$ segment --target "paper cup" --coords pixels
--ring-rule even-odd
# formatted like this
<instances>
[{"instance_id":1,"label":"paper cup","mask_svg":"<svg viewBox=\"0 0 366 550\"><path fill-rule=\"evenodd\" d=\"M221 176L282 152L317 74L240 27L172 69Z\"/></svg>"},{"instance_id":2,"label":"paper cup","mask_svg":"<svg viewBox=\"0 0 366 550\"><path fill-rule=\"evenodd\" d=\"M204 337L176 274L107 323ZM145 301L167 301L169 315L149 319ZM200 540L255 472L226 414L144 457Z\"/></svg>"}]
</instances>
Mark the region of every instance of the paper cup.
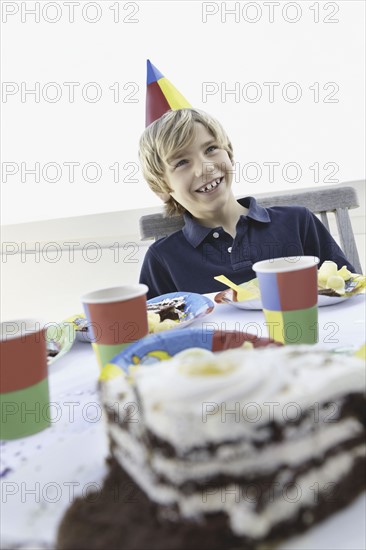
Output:
<instances>
[{"instance_id":1,"label":"paper cup","mask_svg":"<svg viewBox=\"0 0 366 550\"><path fill-rule=\"evenodd\" d=\"M146 295L148 291L148 286L141 284L136 284L97 290L86 294L81 298L88 323L88 330L99 365L102 369L110 360L127 346L148 334Z\"/></svg>"},{"instance_id":2,"label":"paper cup","mask_svg":"<svg viewBox=\"0 0 366 550\"><path fill-rule=\"evenodd\" d=\"M0 439L14 439L31 435L43 430L50 425L49 408L49 397L46 342L45 329L40 321L29 319L20 319L1 323L0 332L0 352L1 356L0 379L0 407L1 411L0 434Z\"/></svg>"},{"instance_id":3,"label":"paper cup","mask_svg":"<svg viewBox=\"0 0 366 550\"><path fill-rule=\"evenodd\" d=\"M258 278L261 295L262 305L270 338L285 344L315 344L318 340L318 302L317 265L320 259L312 256L302 256L300 257L289 257L272 259L258 262L252 266Z\"/></svg>"}]
</instances>

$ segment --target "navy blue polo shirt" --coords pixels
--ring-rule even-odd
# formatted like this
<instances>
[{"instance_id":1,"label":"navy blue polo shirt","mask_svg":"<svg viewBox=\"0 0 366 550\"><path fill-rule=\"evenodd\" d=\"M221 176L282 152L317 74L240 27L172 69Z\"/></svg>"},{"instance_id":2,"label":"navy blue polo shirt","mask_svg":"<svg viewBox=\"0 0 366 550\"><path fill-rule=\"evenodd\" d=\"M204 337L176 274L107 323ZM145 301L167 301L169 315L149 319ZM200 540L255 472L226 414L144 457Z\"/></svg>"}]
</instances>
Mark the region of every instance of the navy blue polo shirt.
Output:
<instances>
[{"instance_id":1,"label":"navy blue polo shirt","mask_svg":"<svg viewBox=\"0 0 366 550\"><path fill-rule=\"evenodd\" d=\"M236 228L236 235L234 239L222 227L208 228L201 225L188 213L184 214L185 224L181 230L152 244L147 251L141 270L140 281L149 287L148 299L165 293L178 291L202 293L218 292L225 289L225 285L213 279L215 275L224 275L238 284L253 279L256 275L252 268L255 262L279 257L308 255L320 257L319 267L325 260L333 260L341 268L344 264L351 272L355 271L352 265L348 262L339 246L319 219L305 207L295 206L280 206L265 208L259 206L253 197L247 197L237 201L249 210L247 214L240 216Z\"/></svg>"}]
</instances>

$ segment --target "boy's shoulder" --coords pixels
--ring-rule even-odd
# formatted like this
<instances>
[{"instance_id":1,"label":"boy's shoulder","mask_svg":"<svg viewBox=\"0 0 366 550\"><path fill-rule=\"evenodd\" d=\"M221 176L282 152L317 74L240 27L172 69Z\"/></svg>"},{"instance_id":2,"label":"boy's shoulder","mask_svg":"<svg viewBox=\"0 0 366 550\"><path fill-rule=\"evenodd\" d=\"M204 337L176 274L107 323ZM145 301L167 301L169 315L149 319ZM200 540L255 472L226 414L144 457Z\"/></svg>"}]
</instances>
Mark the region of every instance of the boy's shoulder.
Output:
<instances>
[{"instance_id":1,"label":"boy's shoulder","mask_svg":"<svg viewBox=\"0 0 366 550\"><path fill-rule=\"evenodd\" d=\"M299 205L277 205L273 206L265 207L271 217L274 216L281 216L301 218L305 219L312 215L311 211L307 207Z\"/></svg>"},{"instance_id":2,"label":"boy's shoulder","mask_svg":"<svg viewBox=\"0 0 366 550\"><path fill-rule=\"evenodd\" d=\"M311 213L306 207L298 205L283 205L279 204L271 205L262 204L260 197L249 196L238 200L239 204L249 209L248 216L258 221L269 221L277 217L281 217L285 215L288 217L293 217L308 218ZM276 202L276 196L274 196L272 201ZM268 220L268 215L270 219Z\"/></svg>"},{"instance_id":3,"label":"boy's shoulder","mask_svg":"<svg viewBox=\"0 0 366 550\"><path fill-rule=\"evenodd\" d=\"M161 251L176 247L178 242L185 238L181 229L169 235L161 238L154 242L149 246L149 250L152 250L161 252Z\"/></svg>"},{"instance_id":4,"label":"boy's shoulder","mask_svg":"<svg viewBox=\"0 0 366 550\"><path fill-rule=\"evenodd\" d=\"M274 206L266 207L270 222L268 228L271 231L275 231L285 226L289 232L302 230L307 231L309 227L313 225L315 216L313 214L309 209L303 206L295 205L284 206L278 205Z\"/></svg>"}]
</instances>

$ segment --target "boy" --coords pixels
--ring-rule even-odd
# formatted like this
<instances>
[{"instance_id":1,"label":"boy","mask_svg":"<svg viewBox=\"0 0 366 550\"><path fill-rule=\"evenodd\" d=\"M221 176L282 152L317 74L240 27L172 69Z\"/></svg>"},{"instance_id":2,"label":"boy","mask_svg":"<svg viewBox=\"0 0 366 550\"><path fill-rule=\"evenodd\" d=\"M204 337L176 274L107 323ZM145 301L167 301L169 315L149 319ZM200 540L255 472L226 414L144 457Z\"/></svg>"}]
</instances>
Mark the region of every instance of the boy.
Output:
<instances>
[{"instance_id":1,"label":"boy","mask_svg":"<svg viewBox=\"0 0 366 550\"><path fill-rule=\"evenodd\" d=\"M214 280L214 276L223 274L238 284L248 281L256 276L252 269L254 263L261 260L278 257L308 255L320 257L319 266L326 260L333 260L341 268L344 264L351 272L355 271L323 224L306 208L297 206L264 208L258 205L252 196L236 200L232 192L233 166L233 150L228 136L218 121L203 111L191 107L168 112L147 127L141 138L139 154L143 174L151 189L164 201L167 215L183 214L185 223L183 229L152 244L147 251L141 270L140 282L149 286L148 298L174 291L208 293L223 290L222 284Z\"/></svg>"}]
</instances>

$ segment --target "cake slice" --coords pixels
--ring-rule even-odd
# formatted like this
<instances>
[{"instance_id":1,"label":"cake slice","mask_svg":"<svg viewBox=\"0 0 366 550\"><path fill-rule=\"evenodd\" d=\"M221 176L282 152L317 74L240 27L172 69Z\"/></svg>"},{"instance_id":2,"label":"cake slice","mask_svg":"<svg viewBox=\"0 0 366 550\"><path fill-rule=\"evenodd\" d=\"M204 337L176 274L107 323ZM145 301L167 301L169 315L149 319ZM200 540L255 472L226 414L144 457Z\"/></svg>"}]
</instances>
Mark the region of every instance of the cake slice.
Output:
<instances>
[{"instance_id":1,"label":"cake slice","mask_svg":"<svg viewBox=\"0 0 366 550\"><path fill-rule=\"evenodd\" d=\"M362 359L318 350L308 346L237 349L216 353L201 349L185 350L169 360L146 366L140 366L102 383L101 396L106 414L111 447L111 474L104 487L129 483L136 499L127 506L111 504L109 528L115 533L109 542L114 548L135 549L142 548L177 549L202 547L207 549L256 548L300 532L350 503L365 488L365 366ZM61 530L65 548L74 548L70 542L70 523L65 521ZM86 516L79 501L74 509L80 530ZM97 530L97 513L95 507L90 516ZM95 538L87 541L91 548L98 548ZM138 510L141 515L141 527L135 523ZM126 524L126 518L130 518L130 528Z\"/></svg>"}]
</instances>

